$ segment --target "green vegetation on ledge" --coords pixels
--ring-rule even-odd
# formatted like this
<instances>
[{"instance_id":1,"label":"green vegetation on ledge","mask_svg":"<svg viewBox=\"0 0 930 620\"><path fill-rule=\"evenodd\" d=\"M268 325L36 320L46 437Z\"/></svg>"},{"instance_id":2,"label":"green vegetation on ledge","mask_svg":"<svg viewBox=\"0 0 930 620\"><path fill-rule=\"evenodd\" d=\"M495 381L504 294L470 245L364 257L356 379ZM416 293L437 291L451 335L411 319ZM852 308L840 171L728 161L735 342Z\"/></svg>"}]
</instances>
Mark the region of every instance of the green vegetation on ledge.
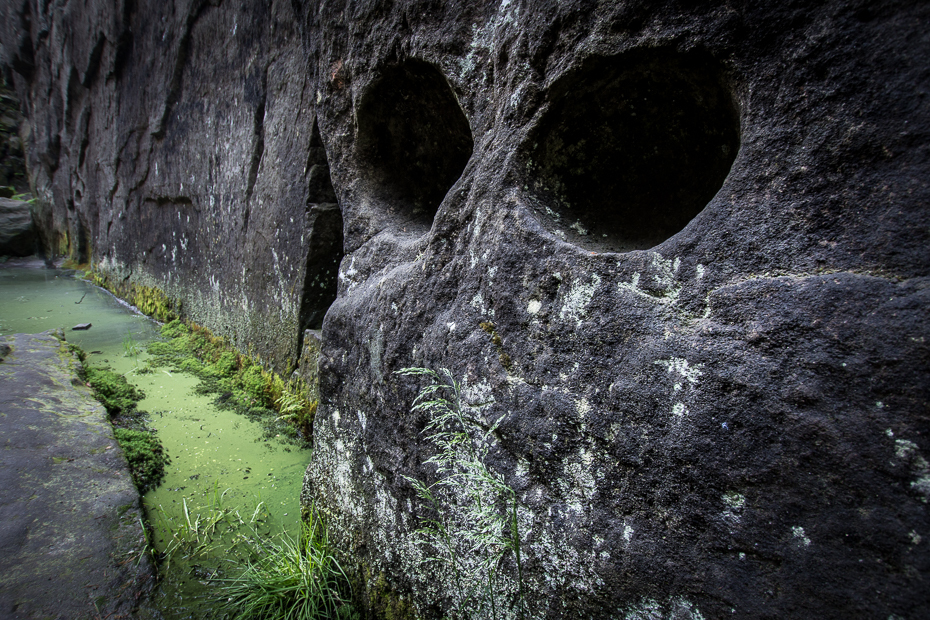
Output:
<instances>
[{"instance_id":1,"label":"green vegetation on ledge","mask_svg":"<svg viewBox=\"0 0 930 620\"><path fill-rule=\"evenodd\" d=\"M202 380L198 392L218 394L218 406L230 407L264 424L268 436L281 435L302 445L309 445L312 435L312 424L317 406L316 400L310 398L310 390L303 380L295 377L286 382L276 373L264 369L258 360L238 352L226 339L213 336L209 329L180 319L181 302L171 298L158 288L120 281L89 268L84 268L84 278L136 306L140 311L164 323L162 334L168 341L150 343L147 349L153 359L136 372L149 372L154 367L168 367L194 374ZM131 343L124 343L130 356ZM79 269L87 265L71 265Z\"/></svg>"},{"instance_id":2,"label":"green vegetation on ledge","mask_svg":"<svg viewBox=\"0 0 930 620\"><path fill-rule=\"evenodd\" d=\"M143 431L126 428L114 427L114 434L126 456L134 481L142 494L159 483L164 476L164 469L169 460L163 446L153 431Z\"/></svg>"},{"instance_id":3,"label":"green vegetation on ledge","mask_svg":"<svg viewBox=\"0 0 930 620\"><path fill-rule=\"evenodd\" d=\"M144 392L129 383L123 375L117 373L106 367L97 367L85 366L85 381L93 388L95 396L105 407L112 420L124 413L129 413L135 410L137 403L144 398Z\"/></svg>"},{"instance_id":4,"label":"green vegetation on ledge","mask_svg":"<svg viewBox=\"0 0 930 620\"><path fill-rule=\"evenodd\" d=\"M156 367L167 367L191 373L200 378L199 392L218 395L218 405L232 408L260 422L265 426L267 435L281 435L299 443L310 443L312 424L318 402L309 400L309 387L298 377L286 382L277 374L264 369L258 361L236 351L226 339L216 337L207 329L190 322L175 319L162 327L161 334L167 340L153 342L148 345L148 352L152 357L149 363Z\"/></svg>"},{"instance_id":5,"label":"green vegetation on ledge","mask_svg":"<svg viewBox=\"0 0 930 620\"><path fill-rule=\"evenodd\" d=\"M105 406L114 429L114 435L126 456L134 483L142 494L158 485L164 477L165 467L170 461L164 448L154 432L145 422L146 413L137 409L136 405L144 396L143 392L128 382L124 376L106 367L96 367L84 366L84 379L93 390L95 397Z\"/></svg>"}]
</instances>

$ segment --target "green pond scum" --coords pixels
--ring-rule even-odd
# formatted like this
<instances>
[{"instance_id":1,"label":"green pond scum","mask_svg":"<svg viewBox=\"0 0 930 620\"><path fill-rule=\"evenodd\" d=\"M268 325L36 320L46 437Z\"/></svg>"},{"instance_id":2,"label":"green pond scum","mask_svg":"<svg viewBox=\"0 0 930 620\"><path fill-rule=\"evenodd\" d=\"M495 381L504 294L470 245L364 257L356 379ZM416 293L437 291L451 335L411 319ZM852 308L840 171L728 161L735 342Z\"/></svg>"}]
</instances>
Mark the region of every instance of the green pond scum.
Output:
<instances>
[{"instance_id":1,"label":"green pond scum","mask_svg":"<svg viewBox=\"0 0 930 620\"><path fill-rule=\"evenodd\" d=\"M152 342L147 346L152 359L149 365L138 367L135 372L146 373L159 366L170 366L177 370L191 373L201 378L200 392L218 394L220 405L233 407L242 413L258 420L268 418L264 423L269 436L282 435L309 448L317 402L309 397L311 391L302 379L295 376L286 382L275 372L263 368L259 360L239 352L226 339L214 336L210 330L180 317L182 304L157 288L118 280L85 265L71 264L84 279L128 302L145 314L165 323L161 329L161 335L167 342ZM139 345L129 331L123 342L127 354L137 361Z\"/></svg>"},{"instance_id":2,"label":"green pond scum","mask_svg":"<svg viewBox=\"0 0 930 620\"><path fill-rule=\"evenodd\" d=\"M209 617L215 609L216 579L236 577L269 548L267 542L299 538L301 529L300 491L310 452L305 448L315 404L300 398L304 388L296 382L286 383L202 328L173 320L162 327L104 290L77 278L69 271L3 266L0 270L0 335L63 329L69 344L80 347L87 373L84 378L101 398L114 423L128 461L138 463L136 485L144 492L143 503L148 523L150 552L160 563L160 582L152 599L144 603L138 618L166 620ZM92 323L92 329L73 332L72 325Z\"/></svg>"},{"instance_id":3,"label":"green pond scum","mask_svg":"<svg viewBox=\"0 0 930 620\"><path fill-rule=\"evenodd\" d=\"M189 373L200 378L197 393L217 395L218 406L232 409L262 424L268 437L284 438L302 447L308 447L312 436L312 423L318 403L308 398L309 389L302 379L295 377L286 382L277 374L263 368L259 361L236 351L226 339L216 337L207 329L192 323L176 319L161 327L161 336L167 340L150 342L147 349L151 357L149 363L151 368L168 368Z\"/></svg>"}]
</instances>

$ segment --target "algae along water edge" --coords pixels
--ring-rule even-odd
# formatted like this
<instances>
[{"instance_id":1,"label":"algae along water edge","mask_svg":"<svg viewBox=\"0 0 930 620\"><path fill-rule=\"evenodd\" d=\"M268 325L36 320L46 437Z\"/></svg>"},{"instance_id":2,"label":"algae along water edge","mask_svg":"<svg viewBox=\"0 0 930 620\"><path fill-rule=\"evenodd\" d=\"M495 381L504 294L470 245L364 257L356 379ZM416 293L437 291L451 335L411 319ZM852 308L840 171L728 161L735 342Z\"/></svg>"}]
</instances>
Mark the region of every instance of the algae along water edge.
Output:
<instances>
[{"instance_id":1,"label":"algae along water edge","mask_svg":"<svg viewBox=\"0 0 930 620\"><path fill-rule=\"evenodd\" d=\"M159 559L161 580L153 598L144 604L138 617L172 619L209 617L213 608L211 577L235 574L241 562L253 556L264 540L288 534L296 539L300 531L300 490L310 452L268 434L261 424L215 404L215 396L195 393L199 378L165 367L147 371L146 345L159 337L159 325L109 293L60 270L0 266L0 335L41 332L61 327L68 341L81 347L87 354L87 365L110 367L146 393L138 408L148 413L149 425L155 429L171 460L161 484L142 498L150 525L150 543ZM92 323L89 330L71 331L75 324Z\"/></svg>"}]
</instances>

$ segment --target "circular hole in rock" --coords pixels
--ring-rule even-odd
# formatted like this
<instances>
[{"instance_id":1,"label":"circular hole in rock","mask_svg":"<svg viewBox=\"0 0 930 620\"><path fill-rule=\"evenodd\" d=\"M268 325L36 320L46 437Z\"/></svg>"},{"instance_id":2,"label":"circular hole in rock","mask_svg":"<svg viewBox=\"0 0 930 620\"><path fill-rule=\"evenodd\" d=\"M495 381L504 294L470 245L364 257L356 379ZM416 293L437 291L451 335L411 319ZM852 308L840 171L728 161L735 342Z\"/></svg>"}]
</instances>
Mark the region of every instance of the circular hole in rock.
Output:
<instances>
[{"instance_id":1,"label":"circular hole in rock","mask_svg":"<svg viewBox=\"0 0 930 620\"><path fill-rule=\"evenodd\" d=\"M724 183L739 148L739 113L722 67L706 53L650 49L639 50L612 57L590 57L581 66L556 82L549 92L550 107L533 130L523 150L529 182L539 201L535 206L541 222L561 238L591 250L620 252L653 247L683 229L708 203Z\"/></svg>"},{"instance_id":2,"label":"circular hole in rock","mask_svg":"<svg viewBox=\"0 0 930 620\"><path fill-rule=\"evenodd\" d=\"M367 191L406 224L429 228L440 204L448 191L460 176L472 153L473 142L468 122L445 77L433 66L424 62L411 60L397 65L386 66L364 96L357 112L359 153Z\"/></svg>"}]
</instances>

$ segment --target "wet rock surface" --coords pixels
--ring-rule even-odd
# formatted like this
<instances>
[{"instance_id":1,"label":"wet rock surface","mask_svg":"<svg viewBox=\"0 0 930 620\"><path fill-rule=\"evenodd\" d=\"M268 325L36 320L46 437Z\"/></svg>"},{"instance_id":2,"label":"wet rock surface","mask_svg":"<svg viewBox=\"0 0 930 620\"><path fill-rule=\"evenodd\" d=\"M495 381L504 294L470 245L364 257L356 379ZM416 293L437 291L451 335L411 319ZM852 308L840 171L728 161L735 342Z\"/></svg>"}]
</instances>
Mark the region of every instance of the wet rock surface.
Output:
<instances>
[{"instance_id":1,"label":"wet rock surface","mask_svg":"<svg viewBox=\"0 0 930 620\"><path fill-rule=\"evenodd\" d=\"M98 12L34 3L4 6L2 60L31 111L28 154L40 200L39 219L47 247L93 260L101 270L180 297L185 313L283 369L300 356L303 330L323 327L315 450L303 497L329 512L333 535L370 575L383 574L428 617L441 617L453 597L452 575L427 564L411 533L428 512L405 477L435 481L424 413L410 413L418 383L393 374L407 366L447 367L461 381L469 415L485 427L502 418L491 440L490 463L518 493L529 606L534 617L920 617L930 605L930 519L927 508L930 413L930 211L930 45L924 34L930 8L918 3L881 2L648 4L567 2L177 3L99 5Z\"/></svg>"},{"instance_id":2,"label":"wet rock surface","mask_svg":"<svg viewBox=\"0 0 930 620\"><path fill-rule=\"evenodd\" d=\"M0 433L3 439L0 456L0 616L7 619L130 617L154 580L145 547L139 497L104 410L75 376L76 360L59 339L48 333L2 337L2 348L10 348L0 361Z\"/></svg>"}]
</instances>

